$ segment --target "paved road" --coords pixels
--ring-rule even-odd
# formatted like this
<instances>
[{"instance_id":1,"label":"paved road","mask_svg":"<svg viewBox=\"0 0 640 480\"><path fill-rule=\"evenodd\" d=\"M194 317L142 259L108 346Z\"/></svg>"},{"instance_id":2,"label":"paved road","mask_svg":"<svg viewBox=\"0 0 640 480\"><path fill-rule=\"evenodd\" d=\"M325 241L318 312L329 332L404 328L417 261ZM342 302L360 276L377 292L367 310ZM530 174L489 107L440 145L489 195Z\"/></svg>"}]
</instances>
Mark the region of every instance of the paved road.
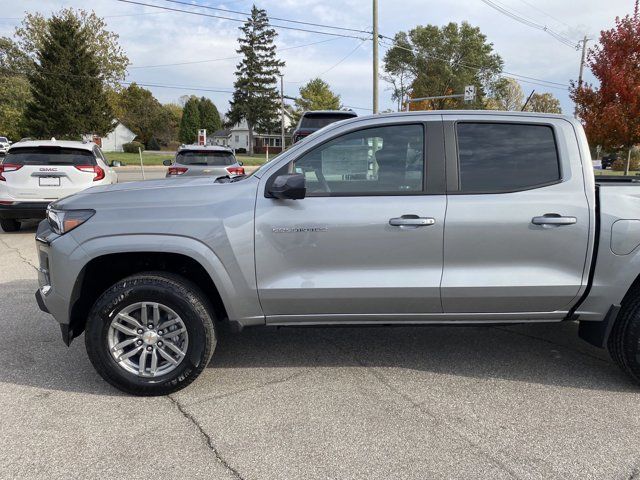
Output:
<instances>
[{"instance_id":1,"label":"paved road","mask_svg":"<svg viewBox=\"0 0 640 480\"><path fill-rule=\"evenodd\" d=\"M144 399L124 396L103 382L92 368L85 354L83 336L65 348L54 320L37 309L33 297L36 286L33 228L16 234L0 234L0 478L106 478L309 479L495 479L640 478L640 390L613 366L606 355L577 341L575 325L477 328L254 329L238 334L223 334L211 364L191 387L169 397Z\"/></svg>"}]
</instances>

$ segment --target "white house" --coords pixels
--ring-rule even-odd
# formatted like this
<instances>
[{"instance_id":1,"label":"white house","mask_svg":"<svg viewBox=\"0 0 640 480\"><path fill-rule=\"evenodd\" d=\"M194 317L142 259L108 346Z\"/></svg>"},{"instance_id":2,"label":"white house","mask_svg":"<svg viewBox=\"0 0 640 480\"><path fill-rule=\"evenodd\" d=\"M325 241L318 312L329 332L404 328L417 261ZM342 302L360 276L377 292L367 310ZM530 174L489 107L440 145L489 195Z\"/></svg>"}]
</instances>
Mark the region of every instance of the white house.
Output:
<instances>
[{"instance_id":1,"label":"white house","mask_svg":"<svg viewBox=\"0 0 640 480\"><path fill-rule=\"evenodd\" d=\"M136 138L136 134L120 122L117 121L115 128L108 134L104 137L93 136L93 141L101 147L103 151L112 152L123 152L123 144L131 142Z\"/></svg>"},{"instance_id":2,"label":"white house","mask_svg":"<svg viewBox=\"0 0 640 480\"><path fill-rule=\"evenodd\" d=\"M210 144L227 146L235 150L242 149L249 151L249 132L246 120L244 120L228 129L219 130L215 132L209 137L208 142ZM279 131L269 134L254 132L254 153L264 153L268 145L269 151L275 154L281 150L281 135ZM289 131L292 124L292 116L285 108L285 131ZM290 134L286 133L286 138L290 138Z\"/></svg>"}]
</instances>

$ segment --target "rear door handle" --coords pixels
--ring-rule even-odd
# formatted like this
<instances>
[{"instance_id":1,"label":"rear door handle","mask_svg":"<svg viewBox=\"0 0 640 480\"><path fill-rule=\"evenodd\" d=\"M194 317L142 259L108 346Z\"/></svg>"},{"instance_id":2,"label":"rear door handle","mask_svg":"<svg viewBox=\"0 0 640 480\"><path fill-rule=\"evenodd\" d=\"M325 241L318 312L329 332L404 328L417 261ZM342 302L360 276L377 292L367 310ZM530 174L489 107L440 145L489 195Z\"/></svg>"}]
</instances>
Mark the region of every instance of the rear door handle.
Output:
<instances>
[{"instance_id":1,"label":"rear door handle","mask_svg":"<svg viewBox=\"0 0 640 480\"><path fill-rule=\"evenodd\" d=\"M398 227L407 226L418 227L434 225L437 221L433 218L429 217L419 217L415 215L403 215L402 217L394 218L389 219L389 225Z\"/></svg>"},{"instance_id":2,"label":"rear door handle","mask_svg":"<svg viewBox=\"0 0 640 480\"><path fill-rule=\"evenodd\" d=\"M562 216L558 214L546 214L542 216L533 217L532 222L535 225L543 225L541 226L549 225L553 226L572 225L577 223L577 218L572 216Z\"/></svg>"}]
</instances>

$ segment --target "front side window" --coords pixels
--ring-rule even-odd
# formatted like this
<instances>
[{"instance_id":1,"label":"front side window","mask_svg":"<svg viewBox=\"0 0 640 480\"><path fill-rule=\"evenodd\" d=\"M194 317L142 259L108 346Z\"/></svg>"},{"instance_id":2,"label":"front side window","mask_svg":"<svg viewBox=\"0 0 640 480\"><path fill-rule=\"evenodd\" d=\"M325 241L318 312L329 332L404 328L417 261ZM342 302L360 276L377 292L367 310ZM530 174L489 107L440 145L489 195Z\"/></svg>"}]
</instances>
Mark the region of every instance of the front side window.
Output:
<instances>
[{"instance_id":1,"label":"front side window","mask_svg":"<svg viewBox=\"0 0 640 480\"><path fill-rule=\"evenodd\" d=\"M470 193L497 193L529 189L556 183L561 179L559 161L553 129L546 125L507 123L465 123L457 124L457 131L459 158L460 191Z\"/></svg>"},{"instance_id":2,"label":"front side window","mask_svg":"<svg viewBox=\"0 0 640 480\"><path fill-rule=\"evenodd\" d=\"M423 191L424 179L424 130L422 125L396 125L361 130L340 136L308 152L291 164L288 170L292 173L301 173L305 175L308 196L324 196L334 194L366 195L371 194L409 194Z\"/></svg>"}]
</instances>

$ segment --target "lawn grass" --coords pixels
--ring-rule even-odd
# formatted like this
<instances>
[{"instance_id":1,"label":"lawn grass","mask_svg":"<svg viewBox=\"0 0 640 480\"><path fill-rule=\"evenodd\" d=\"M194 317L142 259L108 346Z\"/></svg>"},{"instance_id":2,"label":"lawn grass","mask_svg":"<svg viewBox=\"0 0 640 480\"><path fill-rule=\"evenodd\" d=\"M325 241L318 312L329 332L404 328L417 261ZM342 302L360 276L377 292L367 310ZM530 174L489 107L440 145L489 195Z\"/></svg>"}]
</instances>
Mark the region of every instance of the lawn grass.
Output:
<instances>
[{"instance_id":1,"label":"lawn grass","mask_svg":"<svg viewBox=\"0 0 640 480\"><path fill-rule=\"evenodd\" d=\"M598 176L608 176L606 175L615 176L620 176L624 175L624 171L615 171L608 169L606 170L594 170L595 175ZM628 176L635 176L640 174L640 171L630 171Z\"/></svg>"},{"instance_id":2,"label":"lawn grass","mask_svg":"<svg viewBox=\"0 0 640 480\"><path fill-rule=\"evenodd\" d=\"M109 162L115 161L119 161L127 166L140 166L140 159L138 153L108 152L103 152ZM173 160L176 154L172 152L159 152L155 153L143 152L142 155L143 164L146 166L162 166L164 160ZM246 155L236 155L237 159L247 166L258 166L264 164L266 159L264 154L257 154L251 157Z\"/></svg>"}]
</instances>

